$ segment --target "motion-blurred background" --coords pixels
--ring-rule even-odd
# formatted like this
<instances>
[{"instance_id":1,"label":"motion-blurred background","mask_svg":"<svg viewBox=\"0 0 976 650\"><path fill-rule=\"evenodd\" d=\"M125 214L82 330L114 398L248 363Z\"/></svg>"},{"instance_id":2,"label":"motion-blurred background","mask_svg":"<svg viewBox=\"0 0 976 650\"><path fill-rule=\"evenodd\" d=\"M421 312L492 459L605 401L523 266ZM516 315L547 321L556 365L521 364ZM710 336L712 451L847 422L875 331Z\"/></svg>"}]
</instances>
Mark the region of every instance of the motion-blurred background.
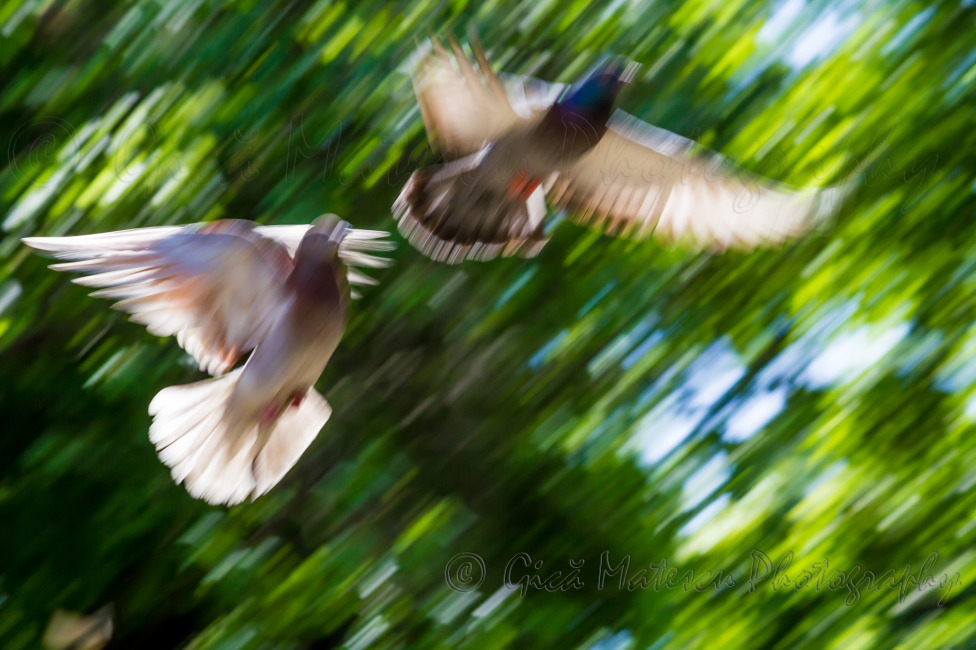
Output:
<instances>
[{"instance_id":1,"label":"motion-blurred background","mask_svg":"<svg viewBox=\"0 0 976 650\"><path fill-rule=\"evenodd\" d=\"M494 1L339 2L12 0L0 4L0 143L6 153L0 181L0 647L35 648L54 609L88 612L115 603L114 647L272 648L379 647L938 647L976 644L976 328L976 183L974 2L692 0L685 2ZM395 229L389 208L414 165L433 162L407 74L418 43L429 33L466 37L475 29L499 69L569 82L606 52L627 55L644 65L619 102L626 111L724 152L751 170L802 186L855 177L856 190L831 226L781 250L718 256L613 239L562 224L539 257L451 267L431 262L400 241L394 263L356 305L345 339L318 385L335 410L319 438L278 488L257 502L228 510L195 501L171 480L147 439L147 403L160 388L201 378L175 343L153 337L27 252L22 236L72 234L234 217L269 223L301 223L331 211L363 228ZM935 552L934 579L960 574L947 602L938 606L947 589L863 584L853 604L848 589L772 587L772 577L750 593L748 578L758 550L775 563L792 551L789 579L828 559L831 571L915 572ZM716 591L596 583L604 551L615 565L630 554L632 575L666 558L680 573L723 570L736 584ZM540 569L518 564L511 581L563 571L582 559L581 586L520 594L504 587L505 564L524 551Z\"/></svg>"}]
</instances>

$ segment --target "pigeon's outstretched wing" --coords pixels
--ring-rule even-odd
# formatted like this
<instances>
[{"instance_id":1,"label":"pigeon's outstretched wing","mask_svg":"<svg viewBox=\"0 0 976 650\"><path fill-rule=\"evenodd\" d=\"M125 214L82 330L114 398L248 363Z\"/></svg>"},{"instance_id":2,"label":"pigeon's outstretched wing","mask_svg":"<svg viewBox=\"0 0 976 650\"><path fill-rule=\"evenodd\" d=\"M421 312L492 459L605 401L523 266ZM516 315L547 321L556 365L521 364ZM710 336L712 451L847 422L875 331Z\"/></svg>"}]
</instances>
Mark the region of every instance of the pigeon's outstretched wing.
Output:
<instances>
[{"instance_id":1,"label":"pigeon's outstretched wing","mask_svg":"<svg viewBox=\"0 0 976 650\"><path fill-rule=\"evenodd\" d=\"M420 110L432 145L446 157L454 159L475 153L513 128L536 122L564 89L561 84L549 84L529 77L507 76L503 79L495 74L481 48L475 44L471 47L476 60L471 61L455 40L450 41L450 53L435 39L431 39L430 49L421 59L413 76L413 82Z\"/></svg>"},{"instance_id":2,"label":"pigeon's outstretched wing","mask_svg":"<svg viewBox=\"0 0 976 650\"><path fill-rule=\"evenodd\" d=\"M72 237L23 239L27 245L69 262L51 265L52 269L90 274L74 280L77 284L101 288L90 295L118 300L115 307L133 314L131 320L146 326L151 333L161 336L176 335L179 344L198 361L201 369L216 375L231 369L243 353L254 348L276 322L288 299L283 285L294 264L284 245L255 232L251 221L226 220L180 227L147 228Z\"/></svg>"},{"instance_id":3,"label":"pigeon's outstretched wing","mask_svg":"<svg viewBox=\"0 0 976 650\"><path fill-rule=\"evenodd\" d=\"M746 173L718 154L707 150L688 139L648 124L618 109L609 123L609 130L597 146L569 169L552 175L546 185L549 200L572 211L578 221L601 228L610 234L641 237L653 234L667 241L689 241L693 246L721 251L729 248L746 249L778 243L814 228L836 210L846 188L796 189Z\"/></svg>"},{"instance_id":4,"label":"pigeon's outstretched wing","mask_svg":"<svg viewBox=\"0 0 976 650\"><path fill-rule=\"evenodd\" d=\"M24 238L26 244L68 263L51 265L53 269L95 274L74 281L85 286L103 287L91 295L119 300L116 306L133 314L132 321L146 325L150 332L162 336L176 334L179 343L198 361L202 370L216 375L231 369L243 353L257 345L277 318L282 301L282 283L292 269L294 252L311 225L257 226L250 221L224 220L206 224L166 227L153 227L82 236ZM346 265L350 285L372 285L377 282L355 267L381 268L389 265L389 259L372 254L394 248L385 231L347 229L338 254Z\"/></svg>"}]
</instances>

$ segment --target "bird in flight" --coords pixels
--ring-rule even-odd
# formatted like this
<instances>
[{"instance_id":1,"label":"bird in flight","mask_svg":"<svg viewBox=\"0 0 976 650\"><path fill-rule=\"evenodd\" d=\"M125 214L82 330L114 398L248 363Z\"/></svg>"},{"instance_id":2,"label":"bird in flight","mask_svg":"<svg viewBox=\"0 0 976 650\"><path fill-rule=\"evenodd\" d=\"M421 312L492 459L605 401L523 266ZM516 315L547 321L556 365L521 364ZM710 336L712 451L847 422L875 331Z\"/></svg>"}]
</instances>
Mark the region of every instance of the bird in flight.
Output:
<instances>
[{"instance_id":1,"label":"bird in flight","mask_svg":"<svg viewBox=\"0 0 976 650\"><path fill-rule=\"evenodd\" d=\"M751 175L691 140L646 123L615 107L618 94L634 75L638 65L613 56L600 63L574 85L552 84L529 77L498 77L480 48L473 45L473 62L453 39L449 50L433 38L412 76L420 111L431 143L449 162L413 172L392 208L400 231L422 253L438 261L457 263L467 259L487 260L502 255L534 256L547 241L544 229L548 202L565 210L581 224L596 227L608 234L641 238L653 234L666 242L686 241L694 247L722 251L731 248L745 250L781 242L817 226L836 210L844 194L840 187L798 189Z\"/></svg>"},{"instance_id":2,"label":"bird in flight","mask_svg":"<svg viewBox=\"0 0 976 650\"><path fill-rule=\"evenodd\" d=\"M388 261L372 253L390 248L385 232L354 229L330 214L307 226L259 226L246 220L227 220L173 227L155 227L69 237L33 237L22 240L29 246L66 262L52 265L51 269L89 274L73 282L99 289L90 295L119 301L114 305L157 336L172 336L213 379L160 390L148 407L153 419L149 436L176 483L184 483L190 494L214 504L235 504L268 492L297 461L331 415L330 406L313 387L336 348L346 327L351 285L374 283L354 267L383 267ZM247 352L251 352L242 368L231 370Z\"/></svg>"}]
</instances>

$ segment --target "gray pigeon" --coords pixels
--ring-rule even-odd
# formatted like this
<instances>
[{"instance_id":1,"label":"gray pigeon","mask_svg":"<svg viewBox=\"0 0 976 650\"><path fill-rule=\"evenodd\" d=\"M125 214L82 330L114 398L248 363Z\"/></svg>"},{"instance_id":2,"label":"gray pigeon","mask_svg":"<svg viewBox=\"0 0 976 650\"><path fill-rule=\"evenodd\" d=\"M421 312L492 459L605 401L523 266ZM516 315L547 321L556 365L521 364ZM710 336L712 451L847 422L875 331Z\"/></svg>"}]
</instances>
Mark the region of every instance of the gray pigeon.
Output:
<instances>
[{"instance_id":1,"label":"gray pigeon","mask_svg":"<svg viewBox=\"0 0 976 650\"><path fill-rule=\"evenodd\" d=\"M387 261L368 252L389 249L385 232L356 230L330 214L307 226L258 226L246 220L225 220L179 227L145 228L85 236L23 239L27 245L69 262L52 265L53 269L94 274L73 281L86 286L102 287L91 295L120 301L113 306L132 314L131 319L158 336L176 335L177 341L214 379L162 389L150 403L150 438L177 483L184 482L190 494L214 504L235 504L268 492L297 461L331 415L329 404L312 388L340 341L346 324L351 284L364 284L371 280L350 266L384 267ZM248 351L253 351L242 368L230 370Z\"/></svg>"},{"instance_id":2,"label":"gray pigeon","mask_svg":"<svg viewBox=\"0 0 976 650\"><path fill-rule=\"evenodd\" d=\"M610 234L640 238L652 234L671 243L679 239L696 247L722 251L728 248L750 249L763 244L775 244L813 228L834 212L843 194L841 188L797 189L747 174L726 159L685 138L643 122L615 107L617 94L634 75L637 64L609 57L572 86L553 84L527 77L498 78L480 49L473 46L474 63L452 39L450 52L434 39L429 52L424 53L414 75L414 88L431 143L450 161L444 165L414 171L393 207L400 231L422 254L449 263L514 254L534 256L545 243L546 200L568 211L579 223L597 227Z\"/></svg>"}]
</instances>

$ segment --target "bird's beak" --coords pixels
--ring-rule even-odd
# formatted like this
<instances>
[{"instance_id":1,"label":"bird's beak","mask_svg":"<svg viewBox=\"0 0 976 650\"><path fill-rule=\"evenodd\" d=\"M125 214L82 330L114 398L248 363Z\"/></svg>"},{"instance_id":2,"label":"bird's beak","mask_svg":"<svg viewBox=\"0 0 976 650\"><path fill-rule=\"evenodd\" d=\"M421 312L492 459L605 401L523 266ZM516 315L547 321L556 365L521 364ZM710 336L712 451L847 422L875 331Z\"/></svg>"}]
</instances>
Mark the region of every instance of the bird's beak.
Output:
<instances>
[{"instance_id":1,"label":"bird's beak","mask_svg":"<svg viewBox=\"0 0 976 650\"><path fill-rule=\"evenodd\" d=\"M624 67L623 71L620 76L621 82L625 84L632 82L641 68L641 64L635 61L628 59L623 59Z\"/></svg>"},{"instance_id":2,"label":"bird's beak","mask_svg":"<svg viewBox=\"0 0 976 650\"><path fill-rule=\"evenodd\" d=\"M612 56L608 56L596 64L586 76L588 78L601 75L608 74L614 77L622 84L628 84L634 79L641 66L639 63L623 56L616 55Z\"/></svg>"},{"instance_id":3,"label":"bird's beak","mask_svg":"<svg viewBox=\"0 0 976 650\"><path fill-rule=\"evenodd\" d=\"M345 237L351 228L350 224L345 221L339 221L332 230L329 236L330 240L338 246Z\"/></svg>"},{"instance_id":4,"label":"bird's beak","mask_svg":"<svg viewBox=\"0 0 976 650\"><path fill-rule=\"evenodd\" d=\"M316 219L313 223L313 227L314 231L328 236L329 240L333 242L338 246L348 233L352 226L349 223L340 219L335 214L324 214Z\"/></svg>"}]
</instances>

